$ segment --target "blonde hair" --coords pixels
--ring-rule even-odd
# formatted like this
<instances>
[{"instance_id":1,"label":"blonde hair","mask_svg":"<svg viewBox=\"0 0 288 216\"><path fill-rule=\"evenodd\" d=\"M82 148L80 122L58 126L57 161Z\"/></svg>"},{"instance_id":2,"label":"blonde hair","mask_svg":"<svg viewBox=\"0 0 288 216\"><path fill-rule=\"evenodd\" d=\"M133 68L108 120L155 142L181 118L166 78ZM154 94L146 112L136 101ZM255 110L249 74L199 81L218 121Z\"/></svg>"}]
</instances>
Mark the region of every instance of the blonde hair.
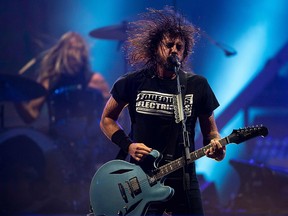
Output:
<instances>
[{"instance_id":1,"label":"blonde hair","mask_svg":"<svg viewBox=\"0 0 288 216\"><path fill-rule=\"evenodd\" d=\"M88 47L85 40L77 33L73 32L68 32L63 35L55 45L49 49L43 58L40 64L40 67L38 80L42 81L46 79L55 78L59 77L62 74L67 74L72 76L82 71L82 72L90 69L89 60Z\"/></svg>"}]
</instances>

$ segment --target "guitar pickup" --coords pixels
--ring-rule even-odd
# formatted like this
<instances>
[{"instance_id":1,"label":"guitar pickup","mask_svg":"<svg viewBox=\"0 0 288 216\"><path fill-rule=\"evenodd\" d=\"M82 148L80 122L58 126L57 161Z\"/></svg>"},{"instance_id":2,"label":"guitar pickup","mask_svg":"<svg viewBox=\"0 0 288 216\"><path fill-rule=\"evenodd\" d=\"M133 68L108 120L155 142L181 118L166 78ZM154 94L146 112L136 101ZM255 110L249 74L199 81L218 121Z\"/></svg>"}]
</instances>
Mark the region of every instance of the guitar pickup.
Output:
<instances>
[{"instance_id":1,"label":"guitar pickup","mask_svg":"<svg viewBox=\"0 0 288 216\"><path fill-rule=\"evenodd\" d=\"M134 178L129 179L129 187L132 193L136 196L142 192L141 188L140 187L139 181L138 181L137 177L132 177Z\"/></svg>"},{"instance_id":2,"label":"guitar pickup","mask_svg":"<svg viewBox=\"0 0 288 216\"><path fill-rule=\"evenodd\" d=\"M123 199L125 202L126 203L128 203L128 199L124 188L122 184L120 183L118 183L119 190Z\"/></svg>"}]
</instances>

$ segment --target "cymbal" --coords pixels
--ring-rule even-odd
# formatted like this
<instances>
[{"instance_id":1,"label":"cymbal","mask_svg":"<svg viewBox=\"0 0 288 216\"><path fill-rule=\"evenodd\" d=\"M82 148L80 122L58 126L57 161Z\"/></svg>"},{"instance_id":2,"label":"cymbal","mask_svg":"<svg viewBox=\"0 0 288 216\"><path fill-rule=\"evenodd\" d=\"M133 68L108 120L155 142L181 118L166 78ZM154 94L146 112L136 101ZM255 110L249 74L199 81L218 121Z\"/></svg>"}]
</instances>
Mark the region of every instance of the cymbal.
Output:
<instances>
[{"instance_id":1,"label":"cymbal","mask_svg":"<svg viewBox=\"0 0 288 216\"><path fill-rule=\"evenodd\" d=\"M95 38L112 40L116 40L123 41L127 39L127 32L126 34L127 26L127 22L123 22L122 24L118 25L114 25L100 28L93 30L89 33L89 35Z\"/></svg>"},{"instance_id":2,"label":"cymbal","mask_svg":"<svg viewBox=\"0 0 288 216\"><path fill-rule=\"evenodd\" d=\"M28 78L19 75L1 74L0 75L0 101L10 101L17 102L29 100L37 98L43 96L47 93L47 90L40 84Z\"/></svg>"}]
</instances>

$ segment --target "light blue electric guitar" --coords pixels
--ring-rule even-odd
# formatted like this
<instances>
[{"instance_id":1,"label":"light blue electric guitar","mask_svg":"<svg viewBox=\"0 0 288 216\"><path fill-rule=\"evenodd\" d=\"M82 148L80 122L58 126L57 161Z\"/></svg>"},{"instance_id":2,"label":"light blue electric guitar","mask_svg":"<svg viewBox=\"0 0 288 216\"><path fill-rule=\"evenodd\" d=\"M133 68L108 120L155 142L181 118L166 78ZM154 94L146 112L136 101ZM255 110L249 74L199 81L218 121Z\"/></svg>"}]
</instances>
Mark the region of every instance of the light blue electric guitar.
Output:
<instances>
[{"instance_id":1,"label":"light blue electric guitar","mask_svg":"<svg viewBox=\"0 0 288 216\"><path fill-rule=\"evenodd\" d=\"M145 215L145 214L150 203L155 202L162 202L167 200L173 196L174 192L173 188L164 185L164 177L173 172L185 166L186 162L184 157L179 158L171 162L160 167L157 167L158 162L161 160L161 156L159 152L154 149L145 159L140 166L121 160L113 160L106 163L97 170L91 182L90 189L90 201L94 215L97 216L113 216L117 215L122 216L136 216ZM220 140L220 143L224 146L230 143L234 143L238 144L252 138L259 136L266 136L268 133L268 129L263 126L256 126L235 130L228 136ZM206 155L204 152L212 146L210 144L191 153L190 152L191 159L187 163L190 163Z\"/></svg>"}]
</instances>

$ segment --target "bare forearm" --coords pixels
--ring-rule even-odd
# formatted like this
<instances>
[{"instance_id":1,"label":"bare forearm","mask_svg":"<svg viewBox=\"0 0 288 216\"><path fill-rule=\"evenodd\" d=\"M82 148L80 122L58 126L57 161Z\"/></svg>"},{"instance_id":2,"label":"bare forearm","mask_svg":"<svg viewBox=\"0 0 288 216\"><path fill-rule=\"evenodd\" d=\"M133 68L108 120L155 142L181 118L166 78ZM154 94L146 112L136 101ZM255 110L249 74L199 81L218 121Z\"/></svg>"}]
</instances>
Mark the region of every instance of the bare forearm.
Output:
<instances>
[{"instance_id":1,"label":"bare forearm","mask_svg":"<svg viewBox=\"0 0 288 216\"><path fill-rule=\"evenodd\" d=\"M35 120L36 120L40 113L40 111L45 101L45 97L40 97L42 98L35 99L28 102L16 103L15 102L15 107L18 113L25 123L31 123Z\"/></svg>"},{"instance_id":2,"label":"bare forearm","mask_svg":"<svg viewBox=\"0 0 288 216\"><path fill-rule=\"evenodd\" d=\"M100 123L100 127L103 133L111 140L112 135L117 131L121 129L122 129L120 125L114 120L108 117L103 117Z\"/></svg>"},{"instance_id":3,"label":"bare forearm","mask_svg":"<svg viewBox=\"0 0 288 216\"><path fill-rule=\"evenodd\" d=\"M210 116L208 115L199 117L201 130L203 135L203 143L205 146L209 144L212 144L210 148L205 152L208 157L213 158L218 161L221 161L225 156L225 146L222 146L220 142L219 143L220 137L220 136L214 117L213 112Z\"/></svg>"},{"instance_id":4,"label":"bare forearm","mask_svg":"<svg viewBox=\"0 0 288 216\"><path fill-rule=\"evenodd\" d=\"M121 126L117 121L119 116L126 104L124 103L120 103L120 104L112 97L110 97L106 104L106 105L103 111L100 123L100 127L104 134L110 139L115 132L123 128Z\"/></svg>"},{"instance_id":5,"label":"bare forearm","mask_svg":"<svg viewBox=\"0 0 288 216\"><path fill-rule=\"evenodd\" d=\"M203 137L203 144L205 145L209 144L212 139L220 139L220 135L214 118L214 114L213 113L209 116L203 116L199 117L201 130Z\"/></svg>"},{"instance_id":6,"label":"bare forearm","mask_svg":"<svg viewBox=\"0 0 288 216\"><path fill-rule=\"evenodd\" d=\"M209 144L211 140L215 139L219 139L221 138L219 133L218 130L214 130L216 131L211 131L210 133L203 135L203 145L207 145Z\"/></svg>"}]
</instances>

